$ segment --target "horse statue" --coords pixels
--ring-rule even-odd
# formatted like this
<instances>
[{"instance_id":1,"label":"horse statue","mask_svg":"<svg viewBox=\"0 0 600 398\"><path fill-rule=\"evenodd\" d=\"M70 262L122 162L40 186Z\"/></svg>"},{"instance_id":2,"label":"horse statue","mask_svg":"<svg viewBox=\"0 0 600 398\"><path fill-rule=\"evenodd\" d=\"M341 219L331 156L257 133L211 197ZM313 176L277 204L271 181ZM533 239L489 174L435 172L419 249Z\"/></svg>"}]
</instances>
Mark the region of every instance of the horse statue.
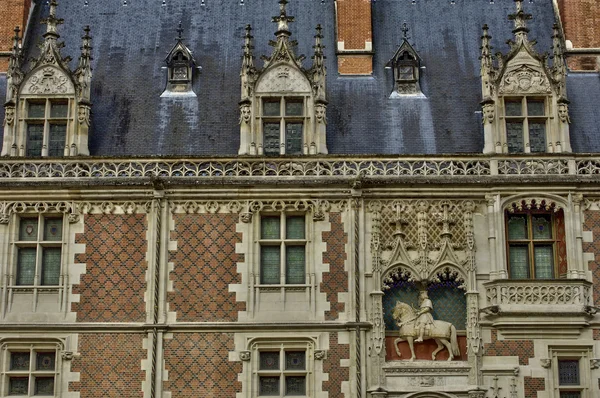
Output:
<instances>
[{"instance_id":1,"label":"horse statue","mask_svg":"<svg viewBox=\"0 0 600 398\"><path fill-rule=\"evenodd\" d=\"M394 346L397 354L401 358L401 354L398 345L400 342L407 341L409 345L412 355L410 361L416 360L414 348L414 341L419 335L417 327L415 325L418 315L411 306L403 302L398 301L393 310L392 315L399 327L399 338L395 339ZM456 328L451 323L438 320L434 320L428 334L423 336L423 340L434 339L438 346L432 354L432 360L436 360L436 355L445 348L449 351L449 355L448 361L453 360L455 356L460 356L460 350L458 344Z\"/></svg>"}]
</instances>

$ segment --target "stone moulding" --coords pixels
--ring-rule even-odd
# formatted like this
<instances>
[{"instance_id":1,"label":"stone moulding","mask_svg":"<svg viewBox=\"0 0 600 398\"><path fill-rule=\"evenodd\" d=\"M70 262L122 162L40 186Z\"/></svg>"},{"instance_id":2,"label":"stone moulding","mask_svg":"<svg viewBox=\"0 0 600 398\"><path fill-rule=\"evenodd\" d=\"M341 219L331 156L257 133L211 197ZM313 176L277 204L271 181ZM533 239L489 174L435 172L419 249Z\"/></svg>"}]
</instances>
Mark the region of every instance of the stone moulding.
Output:
<instances>
[{"instance_id":1,"label":"stone moulding","mask_svg":"<svg viewBox=\"0 0 600 398\"><path fill-rule=\"evenodd\" d=\"M586 306L590 304L592 284L586 280L570 279L562 279L558 280L497 280L490 282L484 283L486 291L487 306L502 305L581 305Z\"/></svg>"},{"instance_id":2,"label":"stone moulding","mask_svg":"<svg viewBox=\"0 0 600 398\"><path fill-rule=\"evenodd\" d=\"M240 158L152 159L115 158L47 160L26 160L6 159L0 160L0 181L29 181L44 180L61 181L114 179L124 181L135 178L162 178L193 179L197 181L228 178L248 179L258 177L264 179L285 177L318 179L331 178L379 178L394 177L395 182L398 178L425 177L470 177L568 175L587 176L600 175L600 161L597 157L585 155L532 156L508 156L414 157L357 157L285 158L277 159L255 158Z\"/></svg>"}]
</instances>

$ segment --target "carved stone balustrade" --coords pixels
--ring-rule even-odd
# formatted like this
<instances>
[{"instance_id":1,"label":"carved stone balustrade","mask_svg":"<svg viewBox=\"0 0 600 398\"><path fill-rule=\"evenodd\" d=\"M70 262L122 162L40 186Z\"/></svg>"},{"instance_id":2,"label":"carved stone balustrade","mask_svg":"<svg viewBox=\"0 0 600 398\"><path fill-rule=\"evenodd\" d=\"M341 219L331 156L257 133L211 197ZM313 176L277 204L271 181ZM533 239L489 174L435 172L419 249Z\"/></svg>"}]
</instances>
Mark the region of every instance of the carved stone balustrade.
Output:
<instances>
[{"instance_id":1,"label":"carved stone balustrade","mask_svg":"<svg viewBox=\"0 0 600 398\"><path fill-rule=\"evenodd\" d=\"M578 279L524 280L500 279L484 283L486 294L486 306L481 311L485 316L484 323L488 323L503 331L504 336L521 337L530 333L536 333L540 336L578 336L583 327L588 326L589 322L597 312L597 308L592 305L592 283L586 280Z\"/></svg>"}]
</instances>

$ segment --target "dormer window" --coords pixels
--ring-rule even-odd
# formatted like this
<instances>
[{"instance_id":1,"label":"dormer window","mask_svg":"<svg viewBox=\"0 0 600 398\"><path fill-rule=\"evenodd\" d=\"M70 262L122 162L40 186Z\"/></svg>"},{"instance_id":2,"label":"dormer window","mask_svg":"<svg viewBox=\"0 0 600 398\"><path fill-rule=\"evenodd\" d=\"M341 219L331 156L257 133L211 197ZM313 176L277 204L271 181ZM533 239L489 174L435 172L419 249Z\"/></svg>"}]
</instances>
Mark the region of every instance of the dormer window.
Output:
<instances>
[{"instance_id":1,"label":"dormer window","mask_svg":"<svg viewBox=\"0 0 600 398\"><path fill-rule=\"evenodd\" d=\"M188 82L190 74L189 60L180 52L174 57L173 61L173 65L170 71L170 80L173 82Z\"/></svg>"},{"instance_id":2,"label":"dormer window","mask_svg":"<svg viewBox=\"0 0 600 398\"><path fill-rule=\"evenodd\" d=\"M399 59L397 64L395 80L398 82L414 82L416 79L418 68L418 63L415 58L408 53L409 52L404 52Z\"/></svg>"},{"instance_id":3,"label":"dormer window","mask_svg":"<svg viewBox=\"0 0 600 398\"><path fill-rule=\"evenodd\" d=\"M263 124L263 140L264 154L268 156L274 156L286 154L291 155L298 155L302 154L303 142L304 112L304 100L300 98L267 98L263 99L262 126Z\"/></svg>"},{"instance_id":4,"label":"dormer window","mask_svg":"<svg viewBox=\"0 0 600 398\"><path fill-rule=\"evenodd\" d=\"M195 97L196 95L193 91L192 86L193 76L193 72L196 66L196 62L193 57L191 52L188 47L184 45L182 36L183 30L180 22L178 30L177 44L170 51L166 59L168 72L167 81L167 85L161 97L180 96Z\"/></svg>"},{"instance_id":5,"label":"dormer window","mask_svg":"<svg viewBox=\"0 0 600 398\"><path fill-rule=\"evenodd\" d=\"M546 152L547 144L548 140L546 135L548 118L547 117L546 102L544 98L530 97L506 97L504 100L506 134L508 153L531 153Z\"/></svg>"},{"instance_id":6,"label":"dormer window","mask_svg":"<svg viewBox=\"0 0 600 398\"><path fill-rule=\"evenodd\" d=\"M421 60L416 51L408 41L407 31L409 31L405 23L403 27L404 35L402 43L391 60L386 65L386 69L392 69L394 80L394 88L389 98L399 98L408 95L423 95L420 88L419 81L420 64Z\"/></svg>"},{"instance_id":7,"label":"dormer window","mask_svg":"<svg viewBox=\"0 0 600 398\"><path fill-rule=\"evenodd\" d=\"M65 152L66 135L69 118L69 104L67 99L49 99L44 101L31 100L27 102L26 135L25 152L27 157L42 156L63 156Z\"/></svg>"}]
</instances>

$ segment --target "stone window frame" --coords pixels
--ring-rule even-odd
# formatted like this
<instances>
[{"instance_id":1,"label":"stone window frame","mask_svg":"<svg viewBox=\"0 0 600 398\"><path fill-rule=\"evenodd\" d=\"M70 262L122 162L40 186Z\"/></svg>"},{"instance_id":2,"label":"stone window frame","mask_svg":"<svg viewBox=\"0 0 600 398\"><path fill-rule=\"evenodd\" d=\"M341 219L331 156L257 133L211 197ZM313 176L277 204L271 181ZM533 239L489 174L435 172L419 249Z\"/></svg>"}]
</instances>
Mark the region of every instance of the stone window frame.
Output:
<instances>
[{"instance_id":1,"label":"stone window frame","mask_svg":"<svg viewBox=\"0 0 600 398\"><path fill-rule=\"evenodd\" d=\"M273 375L277 373L281 376L280 383L281 389L279 395L270 395L276 397L285 397L285 383L284 378L286 374L291 375L296 375L301 374L306 376L306 395L294 395L294 397L311 398L316 398L317 394L317 385L315 381L315 361L325 359L325 351L317 350L318 342L311 338L295 337L280 338L272 337L269 338L258 338L250 340L249 350L241 353L242 359L248 361L249 368L246 373L250 378L249 397L256 398L262 397L266 395L259 395L259 380L262 375ZM276 371L260 371L260 353L269 351L280 351L280 365L285 361L285 352L294 352L305 351L305 371L294 371L287 373L283 368Z\"/></svg>"},{"instance_id":2,"label":"stone window frame","mask_svg":"<svg viewBox=\"0 0 600 398\"><path fill-rule=\"evenodd\" d=\"M254 230L256 246L255 260L256 268L253 273L257 276L256 285L259 289L302 289L311 287L311 277L314 266L310 260L311 256L312 230L313 225L311 219L306 212L285 211L279 212L261 212L254 218L258 220L254 225ZM286 282L286 271L285 249L287 246L286 242L290 242L295 246L305 246L305 260L304 269L305 279L303 284L291 284ZM261 257L262 247L266 244L275 244L277 240L281 248L280 267L280 282L274 284L262 282L262 262ZM294 239L290 241L284 237L287 217L304 216L305 238L301 240ZM280 216L280 239L274 240L262 240L261 235L262 221L263 217L275 217Z\"/></svg>"},{"instance_id":3,"label":"stone window frame","mask_svg":"<svg viewBox=\"0 0 600 398\"><path fill-rule=\"evenodd\" d=\"M504 95L500 97L502 110L501 111L502 124L501 122L502 135L507 153L537 153L541 154L549 152L549 144L558 140L553 137L550 121L553 113L552 108L552 100L551 96L543 95L520 95ZM543 121L545 132L544 136L545 140L543 151L536 151L532 152L529 123L530 121L537 122ZM522 150L516 151L511 149L511 143L508 136L508 126L509 121L518 122L522 122ZM528 110L528 102L538 102L543 101L544 115L529 115ZM516 102L521 101L521 115L513 116L507 114L507 102Z\"/></svg>"},{"instance_id":4,"label":"stone window frame","mask_svg":"<svg viewBox=\"0 0 600 398\"><path fill-rule=\"evenodd\" d=\"M2 344L1 359L1 368L2 376L0 390L0 397L38 396L46 396L59 397L60 395L62 358L63 350L63 346L62 342L50 340L43 340L12 340L6 341ZM11 354L19 352L30 352L30 366L29 370L11 370ZM37 356L38 353L51 353L52 351L55 355L54 366L54 371L40 371L35 369ZM44 395L36 394L34 381L36 377L54 378L54 393L51 395ZM28 377L28 395L22 395L10 394L10 379L14 377Z\"/></svg>"},{"instance_id":5,"label":"stone window frame","mask_svg":"<svg viewBox=\"0 0 600 398\"><path fill-rule=\"evenodd\" d=\"M593 346L551 346L548 348L549 356L549 360L543 360L547 365L549 374L548 380L550 385L549 391L553 398L560 398L561 392L580 392L580 398L592 398L594 390L592 386L592 361L596 361L593 357ZM563 360L574 360L578 361L579 381L579 385L560 385L559 380L559 362Z\"/></svg>"},{"instance_id":6,"label":"stone window frame","mask_svg":"<svg viewBox=\"0 0 600 398\"><path fill-rule=\"evenodd\" d=\"M25 98L22 102L23 112L20 114L24 115L22 122L22 132L20 145L23 149L24 156L29 157L42 156L40 157L59 156L67 156L69 153L67 143L70 125L74 124L73 106L74 98L67 96L50 96L46 97L31 97ZM29 125L43 125L43 139L40 153L32 155L28 153L29 135ZM50 154L50 130L52 125L61 125L65 126L64 138L64 147L62 153ZM67 115L64 117L52 117L51 110L52 104L67 104ZM45 104L44 117L34 118L30 116L30 108L32 104L41 104Z\"/></svg>"},{"instance_id":7,"label":"stone window frame","mask_svg":"<svg viewBox=\"0 0 600 398\"><path fill-rule=\"evenodd\" d=\"M266 94L257 94L256 101L259 108L257 113L259 145L262 147L262 153L266 156L276 156L287 155L300 156L306 153L305 147L307 143L307 133L310 121L310 110L308 106L310 95L299 93L290 93L286 95ZM279 154L268 154L266 149L265 130L264 125L269 122L273 123L277 121L280 123L279 132ZM289 153L287 147L288 142L286 126L288 122L302 123L302 130L300 147L297 152ZM302 115L286 115L286 103L291 100L293 102L302 102ZM266 102L280 102L280 114L277 116L269 116L264 114Z\"/></svg>"}]
</instances>

